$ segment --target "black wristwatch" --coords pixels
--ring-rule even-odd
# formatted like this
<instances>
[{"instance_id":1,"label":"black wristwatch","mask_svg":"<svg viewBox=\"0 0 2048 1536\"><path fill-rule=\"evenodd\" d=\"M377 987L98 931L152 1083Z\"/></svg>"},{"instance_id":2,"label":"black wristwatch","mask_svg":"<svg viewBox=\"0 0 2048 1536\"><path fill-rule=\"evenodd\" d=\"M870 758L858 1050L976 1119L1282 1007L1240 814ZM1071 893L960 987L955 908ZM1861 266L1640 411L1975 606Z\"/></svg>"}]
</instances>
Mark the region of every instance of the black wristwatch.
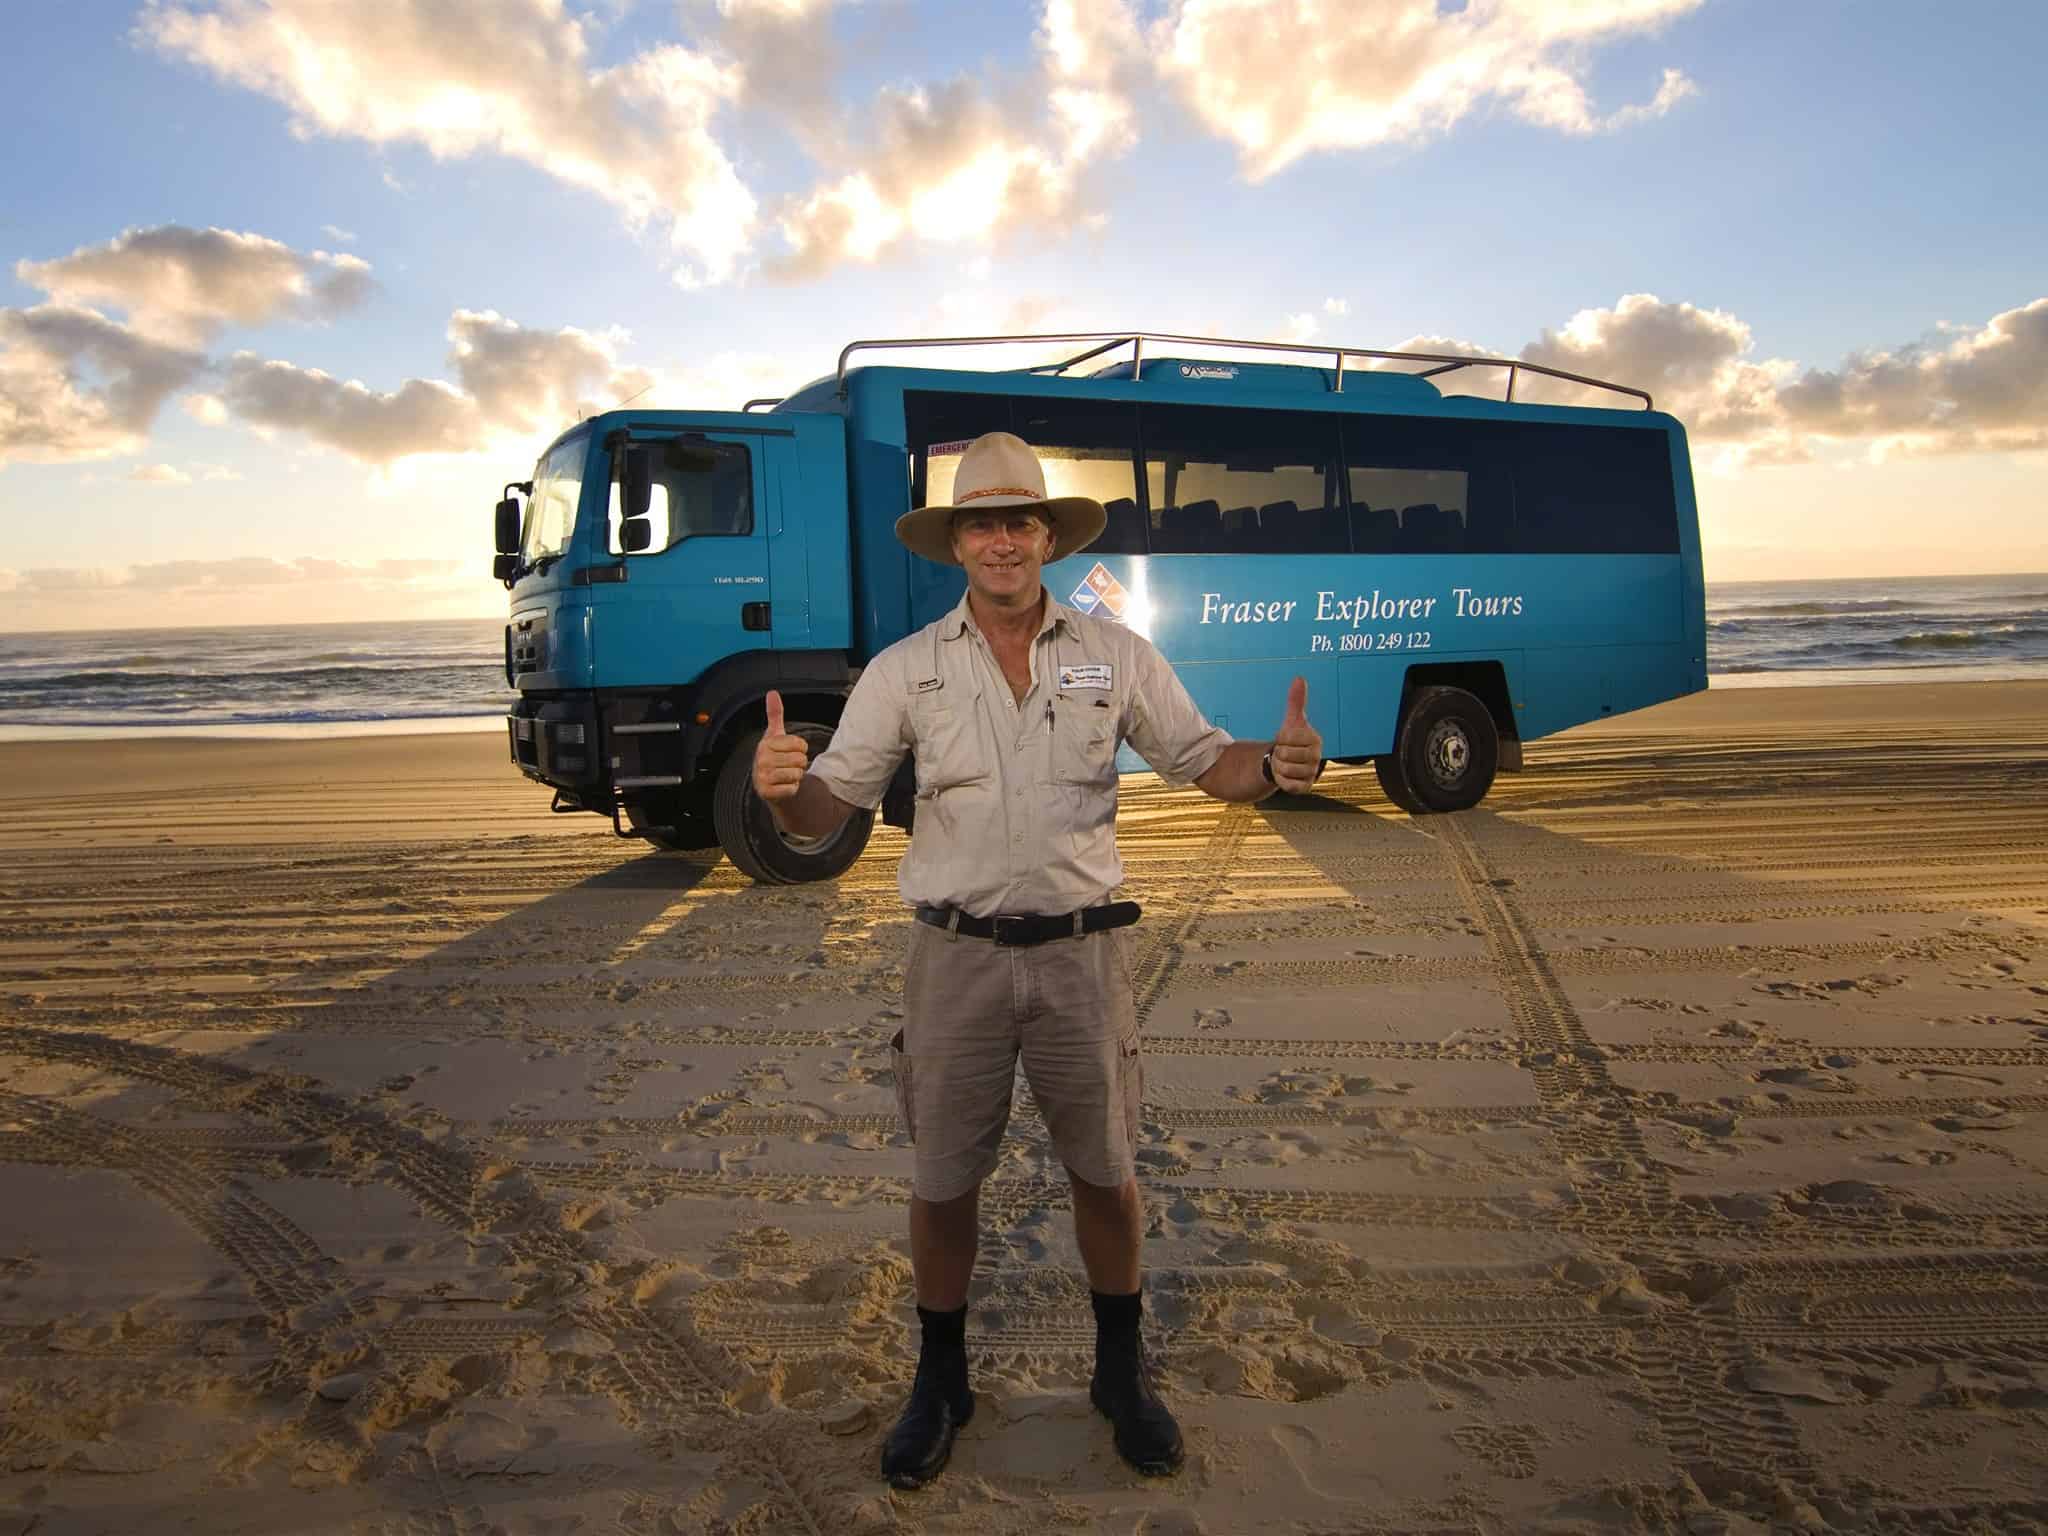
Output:
<instances>
[{"instance_id":1,"label":"black wristwatch","mask_svg":"<svg viewBox=\"0 0 2048 1536\"><path fill-rule=\"evenodd\" d=\"M1261 758L1261 773L1269 784L1279 787L1272 768L1272 750L1270 747ZM1319 780L1327 764L1327 758L1319 758L1315 778Z\"/></svg>"}]
</instances>

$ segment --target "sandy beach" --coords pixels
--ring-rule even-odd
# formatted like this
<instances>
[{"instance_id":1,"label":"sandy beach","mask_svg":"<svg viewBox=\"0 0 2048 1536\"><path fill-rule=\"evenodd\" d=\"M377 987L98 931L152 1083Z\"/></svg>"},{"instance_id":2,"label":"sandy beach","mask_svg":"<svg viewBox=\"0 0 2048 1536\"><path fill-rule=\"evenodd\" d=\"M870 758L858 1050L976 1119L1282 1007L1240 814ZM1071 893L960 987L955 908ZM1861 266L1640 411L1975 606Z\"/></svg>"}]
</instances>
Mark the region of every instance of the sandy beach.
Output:
<instances>
[{"instance_id":1,"label":"sandy beach","mask_svg":"<svg viewBox=\"0 0 2048 1536\"><path fill-rule=\"evenodd\" d=\"M892 831L838 884L759 889L713 857L654 854L590 817L554 817L493 736L5 744L0 762L0 1533L1030 1533L2048 1531L2048 682L1713 692L1540 743L1479 811L1417 821L1392 809L1367 769L1334 769L1314 796L1244 809L1126 780L1121 838L1141 925L1150 1331L1190 1444L1186 1473L1160 1484L1130 1474L1084 1395L1093 1346L1086 1287L1042 1123L1023 1099L989 1189L970 1331L981 1408L933 1489L892 1495L874 1469L915 1360L905 1217L910 1162L888 1075L903 928Z\"/></svg>"}]
</instances>

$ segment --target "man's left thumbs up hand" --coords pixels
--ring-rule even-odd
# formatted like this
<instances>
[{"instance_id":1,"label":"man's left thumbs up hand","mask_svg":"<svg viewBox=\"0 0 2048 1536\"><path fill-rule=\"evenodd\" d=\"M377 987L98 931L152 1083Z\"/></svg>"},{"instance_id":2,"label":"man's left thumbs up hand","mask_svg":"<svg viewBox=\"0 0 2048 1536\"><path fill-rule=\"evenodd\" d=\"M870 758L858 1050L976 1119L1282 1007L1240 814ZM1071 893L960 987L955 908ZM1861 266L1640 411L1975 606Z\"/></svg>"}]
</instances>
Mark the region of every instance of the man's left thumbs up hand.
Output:
<instances>
[{"instance_id":1,"label":"man's left thumbs up hand","mask_svg":"<svg viewBox=\"0 0 2048 1536\"><path fill-rule=\"evenodd\" d=\"M1290 685L1286 712L1274 739L1270 758L1273 778L1280 789L1290 793L1305 793L1315 782L1322 765L1322 737L1308 721L1306 710L1307 689L1305 679L1297 675Z\"/></svg>"}]
</instances>

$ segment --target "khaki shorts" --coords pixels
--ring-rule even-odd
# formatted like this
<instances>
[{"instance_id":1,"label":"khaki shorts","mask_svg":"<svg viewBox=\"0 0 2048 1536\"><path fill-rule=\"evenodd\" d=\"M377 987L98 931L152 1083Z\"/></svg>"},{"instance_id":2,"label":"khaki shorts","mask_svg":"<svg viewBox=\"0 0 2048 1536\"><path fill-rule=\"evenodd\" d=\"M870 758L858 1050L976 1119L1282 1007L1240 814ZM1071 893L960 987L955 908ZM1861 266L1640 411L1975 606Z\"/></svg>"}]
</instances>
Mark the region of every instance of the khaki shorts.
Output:
<instances>
[{"instance_id":1,"label":"khaki shorts","mask_svg":"<svg viewBox=\"0 0 2048 1536\"><path fill-rule=\"evenodd\" d=\"M1134 1176L1142 1091L1142 1070L1130 964L1134 929L1124 928L1026 946L1001 946L913 921L905 960L905 1026L891 1042L899 1109L915 1147L914 1192L926 1201L947 1201L971 1192L994 1170L1011 1108L1014 1078L1019 1059L1060 1160L1072 1174L1093 1186L1115 1188Z\"/></svg>"}]
</instances>

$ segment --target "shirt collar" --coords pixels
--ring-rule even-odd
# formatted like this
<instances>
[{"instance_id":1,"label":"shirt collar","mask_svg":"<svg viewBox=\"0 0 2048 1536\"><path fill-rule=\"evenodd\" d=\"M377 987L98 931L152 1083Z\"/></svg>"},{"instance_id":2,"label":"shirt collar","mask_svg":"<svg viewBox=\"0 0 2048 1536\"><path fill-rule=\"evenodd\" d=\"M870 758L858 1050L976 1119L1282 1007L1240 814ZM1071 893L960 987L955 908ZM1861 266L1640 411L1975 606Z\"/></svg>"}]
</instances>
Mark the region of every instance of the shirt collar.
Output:
<instances>
[{"instance_id":1,"label":"shirt collar","mask_svg":"<svg viewBox=\"0 0 2048 1536\"><path fill-rule=\"evenodd\" d=\"M1041 625L1033 639L1042 638L1055 627L1065 627L1070 635L1075 632L1075 621L1079 616L1076 611L1060 603L1041 586L1044 602ZM968 633L980 633L971 616L968 594L964 594L941 622L940 635L943 640L955 640Z\"/></svg>"}]
</instances>

